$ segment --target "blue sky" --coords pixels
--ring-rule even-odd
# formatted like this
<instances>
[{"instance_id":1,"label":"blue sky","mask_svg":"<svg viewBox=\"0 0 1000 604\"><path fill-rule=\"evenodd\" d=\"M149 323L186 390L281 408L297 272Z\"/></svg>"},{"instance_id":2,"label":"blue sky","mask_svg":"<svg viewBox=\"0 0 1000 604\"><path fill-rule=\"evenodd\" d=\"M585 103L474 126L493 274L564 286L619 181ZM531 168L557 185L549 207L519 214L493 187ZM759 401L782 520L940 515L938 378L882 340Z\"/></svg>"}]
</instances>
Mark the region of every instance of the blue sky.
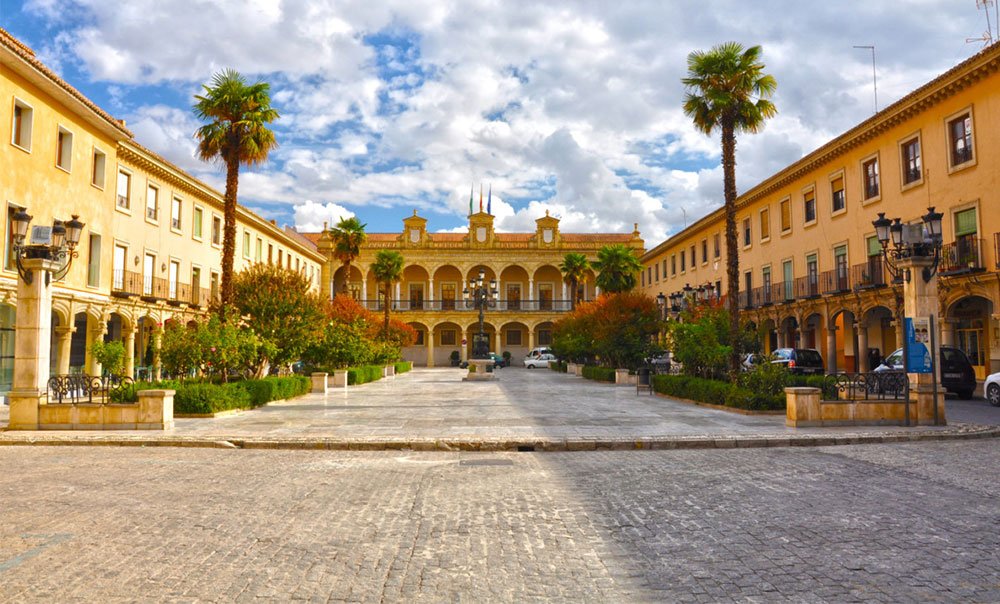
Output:
<instances>
[{"instance_id":1,"label":"blue sky","mask_svg":"<svg viewBox=\"0 0 1000 604\"><path fill-rule=\"evenodd\" d=\"M966 41L997 29L971 1L905 0L889 3L848 0L839 3L646 1L442 2L436 0L364 1L259 0L213 1L0 0L0 23L78 89L114 115L125 119L139 141L221 190L221 170L194 158L192 97L220 68L231 67L271 83L274 104L282 115L275 127L280 146L266 165L241 174L241 201L268 217L309 231L345 215L356 215L374 231L399 231L402 219L417 208L435 231L464 229L470 187L492 187L494 212L499 230L534 231L534 221L549 209L567 231L627 232L636 221L650 245L721 204L722 190L717 141L696 131L680 110L687 53L729 40L762 45L768 70L778 79L778 115L761 134L739 139L737 185L742 191L872 114L871 54L853 45L877 46L879 105L885 106L983 47Z\"/></svg>"}]
</instances>

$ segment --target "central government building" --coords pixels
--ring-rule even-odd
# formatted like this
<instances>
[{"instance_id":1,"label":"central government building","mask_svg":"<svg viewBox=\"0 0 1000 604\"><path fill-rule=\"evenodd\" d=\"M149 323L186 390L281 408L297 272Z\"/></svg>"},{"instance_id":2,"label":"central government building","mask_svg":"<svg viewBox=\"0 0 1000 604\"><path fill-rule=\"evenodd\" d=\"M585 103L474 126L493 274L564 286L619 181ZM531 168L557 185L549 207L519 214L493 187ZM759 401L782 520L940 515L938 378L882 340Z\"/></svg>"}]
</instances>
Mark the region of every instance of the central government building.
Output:
<instances>
[{"instance_id":1,"label":"central government building","mask_svg":"<svg viewBox=\"0 0 1000 604\"><path fill-rule=\"evenodd\" d=\"M994 44L738 196L736 215L740 271L740 306L744 319L760 331L765 352L778 347L813 347L821 352L828 371L868 371L869 350L885 356L902 345L898 324L901 288L886 269L872 222L881 214L917 225L930 205L943 213L943 252L939 267L940 343L964 349L974 366L979 380L1000 369L1000 281L998 277L1000 241L1000 45ZM706 284L725 293L724 210L718 209L646 252L641 287L652 296L676 294Z\"/></svg>"},{"instance_id":2,"label":"central government building","mask_svg":"<svg viewBox=\"0 0 1000 604\"><path fill-rule=\"evenodd\" d=\"M478 312L463 292L467 283L483 272L485 284L495 280L500 297L485 313L485 328L492 352L510 352L515 361L535 347L551 344L553 323L570 310L573 296L558 269L567 253L578 252L594 262L599 248L613 243L632 247L638 256L644 250L637 224L632 233L563 233L557 218L547 215L537 218L535 233L495 232L493 215L481 212L470 215L467 233L429 233L427 220L415 213L403 219L400 233L370 233L359 257L351 264L349 276L333 256L333 242L326 232L305 234L326 258L321 275L322 287L333 294L347 291L371 310L381 310L383 303L370 267L378 250L397 250L404 258L403 280L396 284L390 302L394 317L410 324L417 332L417 342L403 351L404 358L422 366L447 366L454 351L464 361L471 353L473 335L479 331ZM589 300L600 294L592 270L577 291L576 299Z\"/></svg>"}]
</instances>

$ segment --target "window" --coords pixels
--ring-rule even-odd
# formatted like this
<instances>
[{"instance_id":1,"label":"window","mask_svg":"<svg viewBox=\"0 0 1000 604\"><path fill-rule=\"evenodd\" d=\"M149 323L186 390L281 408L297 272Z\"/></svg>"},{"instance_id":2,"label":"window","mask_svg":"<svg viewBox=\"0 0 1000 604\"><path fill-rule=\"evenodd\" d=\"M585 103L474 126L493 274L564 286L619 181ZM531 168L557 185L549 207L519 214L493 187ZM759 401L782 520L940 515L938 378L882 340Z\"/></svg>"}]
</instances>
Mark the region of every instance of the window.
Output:
<instances>
[{"instance_id":1,"label":"window","mask_svg":"<svg viewBox=\"0 0 1000 604\"><path fill-rule=\"evenodd\" d=\"M848 251L846 245L841 245L834 248L835 272L834 277L836 281L833 288L837 291L846 291L849 289L848 282Z\"/></svg>"},{"instance_id":2,"label":"window","mask_svg":"<svg viewBox=\"0 0 1000 604\"><path fill-rule=\"evenodd\" d=\"M101 189L104 189L106 176L106 154L100 150L95 148L93 152L92 178L91 183L92 185Z\"/></svg>"},{"instance_id":3,"label":"window","mask_svg":"<svg viewBox=\"0 0 1000 604\"><path fill-rule=\"evenodd\" d=\"M920 152L920 139L915 137L901 144L901 162L903 170L902 178L904 186L920 181L922 177L922 172Z\"/></svg>"},{"instance_id":4,"label":"window","mask_svg":"<svg viewBox=\"0 0 1000 604\"><path fill-rule=\"evenodd\" d=\"M954 213L955 229L955 233L956 239L961 237L974 236L977 232L977 217L975 208L965 210Z\"/></svg>"},{"instance_id":5,"label":"window","mask_svg":"<svg viewBox=\"0 0 1000 604\"><path fill-rule=\"evenodd\" d=\"M714 234L714 258L719 259L721 254L720 239L720 234Z\"/></svg>"},{"instance_id":6,"label":"window","mask_svg":"<svg viewBox=\"0 0 1000 604\"><path fill-rule=\"evenodd\" d=\"M193 304L200 305L205 302L205 300L200 286L201 284L201 269L197 267L192 267L191 278L191 300Z\"/></svg>"},{"instance_id":7,"label":"window","mask_svg":"<svg viewBox=\"0 0 1000 604\"><path fill-rule=\"evenodd\" d=\"M646 285L648 280L647 276L649 272L651 269L647 268L647 271L643 272L640 272L641 283L639 284L643 287L647 286Z\"/></svg>"},{"instance_id":8,"label":"window","mask_svg":"<svg viewBox=\"0 0 1000 604\"><path fill-rule=\"evenodd\" d=\"M158 190L155 186L149 185L147 189L146 206L146 217L151 220L157 220L158 208Z\"/></svg>"},{"instance_id":9,"label":"window","mask_svg":"<svg viewBox=\"0 0 1000 604\"><path fill-rule=\"evenodd\" d=\"M212 226L211 241L213 245L220 245L222 236L222 221L220 217L213 215L212 220Z\"/></svg>"},{"instance_id":10,"label":"window","mask_svg":"<svg viewBox=\"0 0 1000 604\"><path fill-rule=\"evenodd\" d=\"M751 245L751 223L750 218L745 218L742 223L743 237L743 246L746 247Z\"/></svg>"},{"instance_id":11,"label":"window","mask_svg":"<svg viewBox=\"0 0 1000 604\"><path fill-rule=\"evenodd\" d=\"M176 197L172 198L171 211L171 228L177 230L181 229L182 200Z\"/></svg>"},{"instance_id":12,"label":"window","mask_svg":"<svg viewBox=\"0 0 1000 604\"><path fill-rule=\"evenodd\" d=\"M178 300L178 283L180 262L171 260L169 264L168 275L168 296L170 300Z\"/></svg>"},{"instance_id":13,"label":"window","mask_svg":"<svg viewBox=\"0 0 1000 604\"><path fill-rule=\"evenodd\" d=\"M804 216L805 224L810 224L816 222L816 210L815 191L811 190L803 194L804 204Z\"/></svg>"},{"instance_id":14,"label":"window","mask_svg":"<svg viewBox=\"0 0 1000 604\"><path fill-rule=\"evenodd\" d=\"M660 271L658 262L655 266L655 279L658 283L660 279Z\"/></svg>"},{"instance_id":15,"label":"window","mask_svg":"<svg viewBox=\"0 0 1000 604\"><path fill-rule=\"evenodd\" d=\"M552 331L549 329L539 329L537 333L537 345L542 346L548 346L552 344Z\"/></svg>"},{"instance_id":16,"label":"window","mask_svg":"<svg viewBox=\"0 0 1000 604\"><path fill-rule=\"evenodd\" d=\"M251 250L251 236L248 231L244 231L243 236L243 256L248 259L250 258Z\"/></svg>"},{"instance_id":17,"label":"window","mask_svg":"<svg viewBox=\"0 0 1000 604\"><path fill-rule=\"evenodd\" d=\"M708 259L708 246L707 239L703 239L701 243L702 251L702 263L707 265Z\"/></svg>"},{"instance_id":18,"label":"window","mask_svg":"<svg viewBox=\"0 0 1000 604\"><path fill-rule=\"evenodd\" d=\"M752 307L752 297L751 295L753 287L752 286L752 273L748 270L744 275L744 290L743 295L745 302L744 306L748 308Z\"/></svg>"},{"instance_id":19,"label":"window","mask_svg":"<svg viewBox=\"0 0 1000 604\"><path fill-rule=\"evenodd\" d=\"M147 296L152 296L154 289L155 266L156 256L147 252L144 256L143 273L143 282L142 295Z\"/></svg>"},{"instance_id":20,"label":"window","mask_svg":"<svg viewBox=\"0 0 1000 604\"><path fill-rule=\"evenodd\" d=\"M815 296L819 295L818 286L818 259L816 254L811 254L806 257L807 273L808 296Z\"/></svg>"},{"instance_id":21,"label":"window","mask_svg":"<svg viewBox=\"0 0 1000 604\"><path fill-rule=\"evenodd\" d=\"M966 112L948 122L948 137L950 152L949 152L951 167L959 166L973 160L972 116L970 112Z\"/></svg>"},{"instance_id":22,"label":"window","mask_svg":"<svg viewBox=\"0 0 1000 604\"><path fill-rule=\"evenodd\" d=\"M772 304L772 289L771 266L766 266L762 268L762 297L761 302L765 304Z\"/></svg>"},{"instance_id":23,"label":"window","mask_svg":"<svg viewBox=\"0 0 1000 604\"><path fill-rule=\"evenodd\" d=\"M425 331L422 329L416 329L415 339L413 345L416 346L425 346Z\"/></svg>"},{"instance_id":24,"label":"window","mask_svg":"<svg viewBox=\"0 0 1000 604\"><path fill-rule=\"evenodd\" d=\"M686 253L683 249L680 253L680 269L683 274L686 270Z\"/></svg>"},{"instance_id":25,"label":"window","mask_svg":"<svg viewBox=\"0 0 1000 604\"><path fill-rule=\"evenodd\" d=\"M194 238L201 239L203 235L203 209L195 206L193 216L193 227L192 234Z\"/></svg>"},{"instance_id":26,"label":"window","mask_svg":"<svg viewBox=\"0 0 1000 604\"><path fill-rule=\"evenodd\" d=\"M791 218L790 199L784 199L779 203L780 215L780 227L782 233L790 232L792 227L791 224Z\"/></svg>"},{"instance_id":27,"label":"window","mask_svg":"<svg viewBox=\"0 0 1000 604\"><path fill-rule=\"evenodd\" d=\"M769 208L763 208L760 212L760 236L762 241L770 239Z\"/></svg>"},{"instance_id":28,"label":"window","mask_svg":"<svg viewBox=\"0 0 1000 604\"><path fill-rule=\"evenodd\" d=\"M113 276L112 289L120 291L124 290L125 282L127 252L127 247L115 243L113 253Z\"/></svg>"},{"instance_id":29,"label":"window","mask_svg":"<svg viewBox=\"0 0 1000 604\"><path fill-rule=\"evenodd\" d=\"M89 234L87 286L94 287L99 286L100 277L101 255L101 236L93 233Z\"/></svg>"},{"instance_id":30,"label":"window","mask_svg":"<svg viewBox=\"0 0 1000 604\"><path fill-rule=\"evenodd\" d=\"M130 204L131 175L128 172L120 171L119 170L117 180L117 207L125 209L130 209Z\"/></svg>"},{"instance_id":31,"label":"window","mask_svg":"<svg viewBox=\"0 0 1000 604\"><path fill-rule=\"evenodd\" d=\"M690 262L692 270L696 268L696 251L695 246L693 243L690 248Z\"/></svg>"},{"instance_id":32,"label":"window","mask_svg":"<svg viewBox=\"0 0 1000 604\"><path fill-rule=\"evenodd\" d=\"M56 166L68 172L71 170L72 158L72 150L73 134L64 128L60 126L57 133Z\"/></svg>"},{"instance_id":33,"label":"window","mask_svg":"<svg viewBox=\"0 0 1000 604\"><path fill-rule=\"evenodd\" d=\"M210 296L213 301L217 301L219 298L219 273L213 271L210 275Z\"/></svg>"},{"instance_id":34,"label":"window","mask_svg":"<svg viewBox=\"0 0 1000 604\"><path fill-rule=\"evenodd\" d=\"M844 184L844 177L841 175L831 179L831 188L832 212L835 213L845 210L846 206L846 200Z\"/></svg>"},{"instance_id":35,"label":"window","mask_svg":"<svg viewBox=\"0 0 1000 604\"><path fill-rule=\"evenodd\" d=\"M508 329L506 333L506 346L510 347L513 346L522 346L522 331L519 329Z\"/></svg>"},{"instance_id":36,"label":"window","mask_svg":"<svg viewBox=\"0 0 1000 604\"><path fill-rule=\"evenodd\" d=\"M787 260L782 262L782 270L784 289L784 300L794 300L794 279L793 260Z\"/></svg>"},{"instance_id":37,"label":"window","mask_svg":"<svg viewBox=\"0 0 1000 604\"><path fill-rule=\"evenodd\" d=\"M31 151L31 140L33 116L33 111L30 107L19 100L15 99L14 104L12 127L12 144L27 151Z\"/></svg>"},{"instance_id":38,"label":"window","mask_svg":"<svg viewBox=\"0 0 1000 604\"><path fill-rule=\"evenodd\" d=\"M277 255L277 265L280 267L282 265L283 259L283 250L279 249Z\"/></svg>"},{"instance_id":39,"label":"window","mask_svg":"<svg viewBox=\"0 0 1000 604\"><path fill-rule=\"evenodd\" d=\"M270 265L273 261L273 244L268 243L268 248L267 261Z\"/></svg>"},{"instance_id":40,"label":"window","mask_svg":"<svg viewBox=\"0 0 1000 604\"><path fill-rule=\"evenodd\" d=\"M441 346L453 346L457 345L456 330L452 329L444 329L440 331L441 339Z\"/></svg>"},{"instance_id":41,"label":"window","mask_svg":"<svg viewBox=\"0 0 1000 604\"><path fill-rule=\"evenodd\" d=\"M262 255L263 243L261 238L256 238L255 259L259 263L262 259Z\"/></svg>"},{"instance_id":42,"label":"window","mask_svg":"<svg viewBox=\"0 0 1000 604\"><path fill-rule=\"evenodd\" d=\"M662 264L662 271L663 277L665 280L668 276L668 269L667 260L668 259L664 258Z\"/></svg>"},{"instance_id":43,"label":"window","mask_svg":"<svg viewBox=\"0 0 1000 604\"><path fill-rule=\"evenodd\" d=\"M873 199L879 196L879 176L878 159L875 157L864 161L862 165L863 185L864 197L865 201Z\"/></svg>"},{"instance_id":44,"label":"window","mask_svg":"<svg viewBox=\"0 0 1000 604\"><path fill-rule=\"evenodd\" d=\"M676 255L671 255L670 262L671 260L671 276L675 276L677 272L677 270Z\"/></svg>"},{"instance_id":45,"label":"window","mask_svg":"<svg viewBox=\"0 0 1000 604\"><path fill-rule=\"evenodd\" d=\"M866 239L867 263L866 271L863 273L861 286L868 287L878 285L884 285L882 270L882 248L881 243L874 234Z\"/></svg>"}]
</instances>

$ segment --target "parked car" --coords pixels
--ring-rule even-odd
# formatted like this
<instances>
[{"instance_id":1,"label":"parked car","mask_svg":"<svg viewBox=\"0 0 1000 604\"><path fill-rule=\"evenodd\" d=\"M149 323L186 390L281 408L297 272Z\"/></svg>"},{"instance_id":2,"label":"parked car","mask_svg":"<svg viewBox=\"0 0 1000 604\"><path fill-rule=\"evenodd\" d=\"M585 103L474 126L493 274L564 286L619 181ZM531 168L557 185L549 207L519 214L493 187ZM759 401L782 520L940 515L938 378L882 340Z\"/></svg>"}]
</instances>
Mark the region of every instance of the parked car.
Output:
<instances>
[{"instance_id":1,"label":"parked car","mask_svg":"<svg viewBox=\"0 0 1000 604\"><path fill-rule=\"evenodd\" d=\"M555 361L557 360L555 356L546 352L536 357L526 357L523 362L525 368L529 369L538 368L548 368L549 361Z\"/></svg>"},{"instance_id":2,"label":"parked car","mask_svg":"<svg viewBox=\"0 0 1000 604\"><path fill-rule=\"evenodd\" d=\"M741 361L741 367L742 371L752 371L756 366L767 362L768 356L758 353L747 353Z\"/></svg>"},{"instance_id":3,"label":"parked car","mask_svg":"<svg viewBox=\"0 0 1000 604\"><path fill-rule=\"evenodd\" d=\"M1000 406L1000 372L989 375L986 379L984 385L984 394L989 403L994 406Z\"/></svg>"},{"instance_id":4,"label":"parked car","mask_svg":"<svg viewBox=\"0 0 1000 604\"><path fill-rule=\"evenodd\" d=\"M552 354L551 348L547 346L533 348L526 356L526 358L536 358L544 354Z\"/></svg>"},{"instance_id":5,"label":"parked car","mask_svg":"<svg viewBox=\"0 0 1000 604\"><path fill-rule=\"evenodd\" d=\"M965 400L971 397L977 385L974 368L965 353L957 348L942 345L939 349L940 361L941 388L954 393ZM872 370L875 372L903 371L903 352L901 347L886 357L881 365Z\"/></svg>"},{"instance_id":6,"label":"parked car","mask_svg":"<svg viewBox=\"0 0 1000 604\"><path fill-rule=\"evenodd\" d=\"M778 348L772 352L772 363L785 365L790 373L800 375L822 375L824 372L824 363L822 357L819 352L814 349L806 349Z\"/></svg>"}]
</instances>

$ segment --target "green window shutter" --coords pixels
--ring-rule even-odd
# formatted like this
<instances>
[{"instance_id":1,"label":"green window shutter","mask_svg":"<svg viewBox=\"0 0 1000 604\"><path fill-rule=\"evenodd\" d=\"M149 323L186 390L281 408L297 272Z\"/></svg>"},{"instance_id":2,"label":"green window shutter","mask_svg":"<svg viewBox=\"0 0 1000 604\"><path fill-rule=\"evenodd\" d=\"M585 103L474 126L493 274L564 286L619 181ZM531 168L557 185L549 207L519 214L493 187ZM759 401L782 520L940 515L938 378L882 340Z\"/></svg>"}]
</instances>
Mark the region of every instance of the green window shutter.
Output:
<instances>
[{"instance_id":1,"label":"green window shutter","mask_svg":"<svg viewBox=\"0 0 1000 604\"><path fill-rule=\"evenodd\" d=\"M867 239L867 250L868 256L877 256L881 255L881 244L876 236L872 236Z\"/></svg>"},{"instance_id":2,"label":"green window shutter","mask_svg":"<svg viewBox=\"0 0 1000 604\"><path fill-rule=\"evenodd\" d=\"M843 256L847 255L847 245L842 245L834 248L834 257Z\"/></svg>"},{"instance_id":3,"label":"green window shutter","mask_svg":"<svg viewBox=\"0 0 1000 604\"><path fill-rule=\"evenodd\" d=\"M974 208L955 213L955 237L973 234L977 233L976 216L976 211Z\"/></svg>"}]
</instances>

